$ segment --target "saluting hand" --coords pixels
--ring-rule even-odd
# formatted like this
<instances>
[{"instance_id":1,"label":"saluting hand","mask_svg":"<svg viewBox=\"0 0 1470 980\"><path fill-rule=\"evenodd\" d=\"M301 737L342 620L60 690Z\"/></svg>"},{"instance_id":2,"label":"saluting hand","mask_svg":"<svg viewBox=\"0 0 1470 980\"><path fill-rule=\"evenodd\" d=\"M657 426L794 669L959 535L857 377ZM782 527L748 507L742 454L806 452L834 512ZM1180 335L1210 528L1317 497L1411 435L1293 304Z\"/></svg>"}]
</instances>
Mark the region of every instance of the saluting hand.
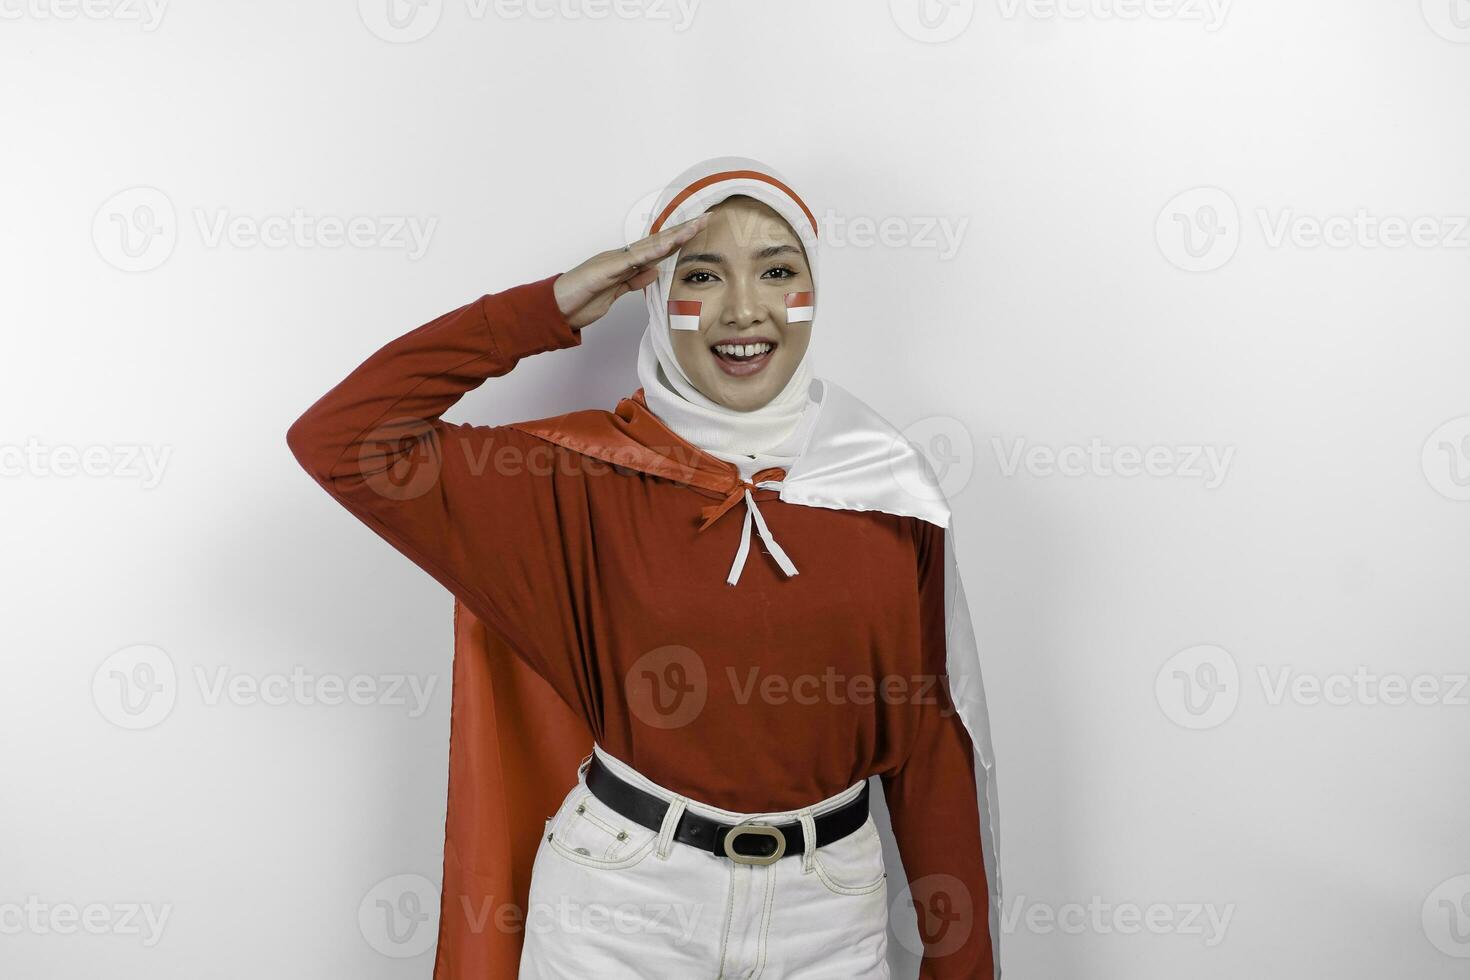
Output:
<instances>
[{"instance_id":1,"label":"saluting hand","mask_svg":"<svg viewBox=\"0 0 1470 980\"><path fill-rule=\"evenodd\" d=\"M615 300L625 293L641 289L656 279L658 262L672 254L704 228L711 216L706 213L621 248L599 253L559 276L553 284L555 299L568 324L580 328L596 321L606 314Z\"/></svg>"}]
</instances>

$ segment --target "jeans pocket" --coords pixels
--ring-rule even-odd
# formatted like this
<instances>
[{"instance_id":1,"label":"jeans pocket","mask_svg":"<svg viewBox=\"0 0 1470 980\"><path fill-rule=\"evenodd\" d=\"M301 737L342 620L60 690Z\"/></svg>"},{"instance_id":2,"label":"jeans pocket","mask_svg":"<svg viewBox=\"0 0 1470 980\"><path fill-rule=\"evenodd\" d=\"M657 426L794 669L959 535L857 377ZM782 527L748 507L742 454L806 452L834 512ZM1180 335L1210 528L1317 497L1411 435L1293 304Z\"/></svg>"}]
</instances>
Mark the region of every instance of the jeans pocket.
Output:
<instances>
[{"instance_id":1,"label":"jeans pocket","mask_svg":"<svg viewBox=\"0 0 1470 980\"><path fill-rule=\"evenodd\" d=\"M657 833L614 811L589 791L585 784L579 782L567 796L558 812L552 819L547 840L553 851L565 859L587 867L610 869L631 867L652 851Z\"/></svg>"},{"instance_id":2,"label":"jeans pocket","mask_svg":"<svg viewBox=\"0 0 1470 980\"><path fill-rule=\"evenodd\" d=\"M817 848L813 854L814 872L828 890L838 894L849 895L869 894L884 886L886 876L881 841L876 825L870 816L859 829L839 840Z\"/></svg>"}]
</instances>

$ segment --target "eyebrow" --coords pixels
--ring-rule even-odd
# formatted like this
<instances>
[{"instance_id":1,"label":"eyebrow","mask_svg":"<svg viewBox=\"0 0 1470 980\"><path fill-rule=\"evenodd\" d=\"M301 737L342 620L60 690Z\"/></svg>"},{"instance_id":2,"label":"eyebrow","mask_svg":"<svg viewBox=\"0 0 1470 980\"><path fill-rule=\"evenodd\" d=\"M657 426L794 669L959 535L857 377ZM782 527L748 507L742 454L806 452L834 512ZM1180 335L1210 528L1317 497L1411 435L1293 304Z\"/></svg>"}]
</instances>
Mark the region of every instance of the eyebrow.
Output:
<instances>
[{"instance_id":1,"label":"eyebrow","mask_svg":"<svg viewBox=\"0 0 1470 980\"><path fill-rule=\"evenodd\" d=\"M709 252L687 254L679 259L678 265L683 265L691 263L723 264L725 260L722 254ZM799 255L799 249L789 244L779 244L765 247L753 253L752 257L757 260L764 259L789 252Z\"/></svg>"}]
</instances>

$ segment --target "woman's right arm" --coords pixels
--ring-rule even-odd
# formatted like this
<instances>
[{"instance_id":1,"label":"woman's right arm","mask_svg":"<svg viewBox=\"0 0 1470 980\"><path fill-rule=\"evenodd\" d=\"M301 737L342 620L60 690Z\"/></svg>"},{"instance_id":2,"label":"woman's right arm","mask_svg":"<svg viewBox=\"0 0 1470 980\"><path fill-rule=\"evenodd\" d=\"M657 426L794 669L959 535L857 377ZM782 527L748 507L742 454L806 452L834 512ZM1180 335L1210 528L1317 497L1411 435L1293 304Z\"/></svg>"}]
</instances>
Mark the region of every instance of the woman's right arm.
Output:
<instances>
[{"instance_id":1,"label":"woman's right arm","mask_svg":"<svg viewBox=\"0 0 1470 980\"><path fill-rule=\"evenodd\" d=\"M580 331L568 323L555 301L552 277L479 298L384 345L311 406L289 429L286 441L299 463L336 501L461 599L526 659L560 689L568 680L565 650L548 649L549 631L538 628L538 620L554 614L549 603L571 595L553 557L562 551L550 479L516 458L528 448L515 429L444 422L441 416L467 392L510 371L523 356L581 344ZM541 610L531 602L540 590Z\"/></svg>"},{"instance_id":2,"label":"woman's right arm","mask_svg":"<svg viewBox=\"0 0 1470 980\"><path fill-rule=\"evenodd\" d=\"M585 622L577 563L565 560L566 547L586 506L548 464L552 446L510 427L446 423L441 416L467 392L512 370L521 357L580 344L580 329L603 315L617 297L650 282L658 260L675 250L703 225L696 220L623 249L601 253L566 273L482 297L385 344L310 407L289 429L286 442L301 465L333 498L451 591L574 704L583 693L578 623Z\"/></svg>"}]
</instances>

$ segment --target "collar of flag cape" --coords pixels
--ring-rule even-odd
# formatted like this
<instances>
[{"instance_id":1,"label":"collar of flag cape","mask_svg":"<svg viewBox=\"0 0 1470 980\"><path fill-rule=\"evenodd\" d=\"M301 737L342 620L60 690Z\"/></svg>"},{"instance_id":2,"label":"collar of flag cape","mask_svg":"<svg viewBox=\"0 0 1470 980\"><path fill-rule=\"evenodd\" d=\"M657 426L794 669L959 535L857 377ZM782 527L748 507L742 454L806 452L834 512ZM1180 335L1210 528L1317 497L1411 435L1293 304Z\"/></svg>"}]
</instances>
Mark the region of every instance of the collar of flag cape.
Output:
<instances>
[{"instance_id":1,"label":"collar of flag cape","mask_svg":"<svg viewBox=\"0 0 1470 980\"><path fill-rule=\"evenodd\" d=\"M706 527L731 507L748 491L775 490L782 502L840 510L875 511L921 519L941 527L949 527L950 507L926 458L895 428L862 401L826 379L816 379L811 389L816 417L800 455L790 467L761 470L745 482L734 465L713 456L676 434L648 408L642 388L619 402L614 411L588 409L510 425L537 438L612 465L666 479L722 499L721 503L703 509Z\"/></svg>"}]
</instances>

